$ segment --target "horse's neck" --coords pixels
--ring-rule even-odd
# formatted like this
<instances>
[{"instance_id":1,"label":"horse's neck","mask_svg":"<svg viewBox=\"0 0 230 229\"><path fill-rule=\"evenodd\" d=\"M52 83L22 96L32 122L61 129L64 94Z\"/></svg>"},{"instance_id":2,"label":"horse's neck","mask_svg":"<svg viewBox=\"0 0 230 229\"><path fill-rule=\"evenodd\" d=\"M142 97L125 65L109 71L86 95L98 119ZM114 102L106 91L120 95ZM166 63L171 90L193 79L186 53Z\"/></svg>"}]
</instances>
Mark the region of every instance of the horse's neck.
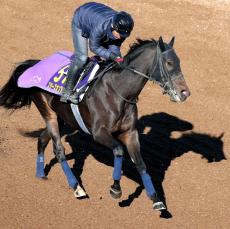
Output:
<instances>
[{"instance_id":1,"label":"horse's neck","mask_svg":"<svg viewBox=\"0 0 230 229\"><path fill-rule=\"evenodd\" d=\"M140 93L147 82L147 79L140 75L135 73L128 69L124 69L121 73L119 77L118 87L117 89L122 96L123 97L127 99L132 99L137 98ZM143 52L142 54L135 59L134 59L129 63L129 67L133 68L140 72L144 74L147 74L150 67L152 63L153 53L153 51L151 55L152 56L147 55Z\"/></svg>"}]
</instances>

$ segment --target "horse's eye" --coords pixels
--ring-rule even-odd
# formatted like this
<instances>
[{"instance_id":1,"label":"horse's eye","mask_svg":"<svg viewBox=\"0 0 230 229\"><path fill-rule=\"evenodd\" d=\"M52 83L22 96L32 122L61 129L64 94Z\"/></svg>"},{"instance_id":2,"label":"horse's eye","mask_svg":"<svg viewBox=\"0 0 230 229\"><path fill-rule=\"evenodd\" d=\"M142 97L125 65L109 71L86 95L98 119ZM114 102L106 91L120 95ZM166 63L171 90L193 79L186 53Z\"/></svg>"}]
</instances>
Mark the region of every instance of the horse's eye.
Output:
<instances>
[{"instance_id":1,"label":"horse's eye","mask_svg":"<svg viewBox=\"0 0 230 229\"><path fill-rule=\"evenodd\" d=\"M166 63L169 67L173 67L173 63L174 64L172 60L167 60Z\"/></svg>"}]
</instances>

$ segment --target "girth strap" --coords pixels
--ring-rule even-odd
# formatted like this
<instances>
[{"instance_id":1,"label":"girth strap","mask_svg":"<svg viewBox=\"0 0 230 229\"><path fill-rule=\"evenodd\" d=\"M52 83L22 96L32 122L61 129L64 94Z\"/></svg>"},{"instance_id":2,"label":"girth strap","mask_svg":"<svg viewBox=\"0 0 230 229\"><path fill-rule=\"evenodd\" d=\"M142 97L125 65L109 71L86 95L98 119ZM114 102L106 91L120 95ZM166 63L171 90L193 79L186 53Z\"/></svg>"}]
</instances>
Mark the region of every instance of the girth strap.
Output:
<instances>
[{"instance_id":1,"label":"girth strap","mask_svg":"<svg viewBox=\"0 0 230 229\"><path fill-rule=\"evenodd\" d=\"M85 125L80 113L78 106L79 105L71 104L70 104L72 111L77 122L81 128L84 132L91 135L91 134Z\"/></svg>"}]
</instances>

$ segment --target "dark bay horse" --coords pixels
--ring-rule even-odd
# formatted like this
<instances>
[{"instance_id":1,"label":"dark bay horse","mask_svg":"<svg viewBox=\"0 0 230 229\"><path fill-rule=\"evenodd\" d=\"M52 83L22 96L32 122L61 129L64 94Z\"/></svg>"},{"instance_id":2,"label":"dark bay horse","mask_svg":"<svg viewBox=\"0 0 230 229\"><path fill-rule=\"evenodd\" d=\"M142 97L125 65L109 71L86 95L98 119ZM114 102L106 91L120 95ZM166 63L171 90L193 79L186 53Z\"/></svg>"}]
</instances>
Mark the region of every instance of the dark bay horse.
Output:
<instances>
[{"instance_id":1,"label":"dark bay horse","mask_svg":"<svg viewBox=\"0 0 230 229\"><path fill-rule=\"evenodd\" d=\"M137 114L137 98L148 80L158 84L163 89L163 93L168 94L171 100L177 102L186 100L190 93L180 68L180 62L173 48L174 38L166 44L160 36L159 41L151 40L138 40L133 44L125 57L123 65L116 65L104 74L100 81L90 90L90 96L86 96L78 107L85 125L92 135L94 140L106 146L112 150L114 155L113 185L111 186L110 193L114 198L119 198L122 193L120 185L120 181L122 172L122 167L123 153L127 150L141 177L148 196L153 202L153 208L157 210L161 210L166 208L164 204L158 197L141 155L138 133L136 128ZM27 89L17 87L17 81L20 75L26 70L40 61L38 60L27 60L16 67L9 80L3 87L0 92L0 105L9 110L14 110L29 105L34 102L46 124L46 128L41 134L38 140L37 148L38 152L37 159L36 176L40 178L45 178L44 167L44 151L51 138L53 143L53 150L56 157L60 163L68 181L69 186L73 188L76 198L86 195L73 174L66 160L64 148L61 141L58 119L60 118L73 129L79 129L79 125L76 121L71 109L70 104L61 103L59 96L47 92L38 88L31 88Z\"/></svg>"}]
</instances>

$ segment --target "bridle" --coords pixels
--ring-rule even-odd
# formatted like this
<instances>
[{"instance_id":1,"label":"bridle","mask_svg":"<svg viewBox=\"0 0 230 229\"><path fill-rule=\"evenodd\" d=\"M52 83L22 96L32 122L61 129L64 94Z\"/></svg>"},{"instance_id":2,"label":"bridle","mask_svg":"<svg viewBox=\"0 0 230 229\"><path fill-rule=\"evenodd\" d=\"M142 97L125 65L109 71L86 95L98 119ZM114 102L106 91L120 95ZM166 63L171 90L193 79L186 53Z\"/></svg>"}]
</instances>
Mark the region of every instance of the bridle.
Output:
<instances>
[{"instance_id":1,"label":"bridle","mask_svg":"<svg viewBox=\"0 0 230 229\"><path fill-rule=\"evenodd\" d=\"M150 71L151 74L149 75L143 73L137 70L133 67L125 66L124 69L127 69L136 74L145 78L150 81L153 81L154 83L159 85L163 90L163 94L167 94L171 96L174 95L176 95L176 92L174 88L173 83L171 78L175 79L181 77L181 76L178 77L174 75L172 77L169 72L166 68L163 61L162 53L159 47L157 45L156 50L156 54L153 61L152 67ZM131 100L129 100L125 98L116 92L118 96L128 103L132 104L136 104L137 103L137 99L135 97L135 101ZM156 71L159 71L162 82L156 81L153 76L156 74ZM159 70L157 70L157 66L159 65ZM168 51L172 50L171 48L170 50L166 50Z\"/></svg>"}]
</instances>

